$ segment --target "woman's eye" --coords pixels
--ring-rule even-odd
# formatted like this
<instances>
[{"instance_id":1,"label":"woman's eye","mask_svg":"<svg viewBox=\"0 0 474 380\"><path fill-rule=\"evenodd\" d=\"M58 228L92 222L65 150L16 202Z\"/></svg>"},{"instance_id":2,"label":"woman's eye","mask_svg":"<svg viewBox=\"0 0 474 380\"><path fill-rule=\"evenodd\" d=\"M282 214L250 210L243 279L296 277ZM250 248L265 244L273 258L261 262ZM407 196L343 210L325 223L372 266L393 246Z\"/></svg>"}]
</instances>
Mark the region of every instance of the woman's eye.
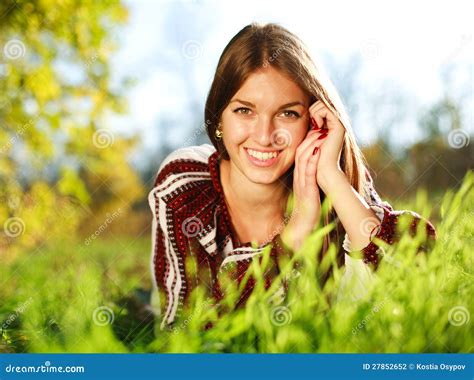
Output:
<instances>
[{"instance_id":1,"label":"woman's eye","mask_svg":"<svg viewBox=\"0 0 474 380\"><path fill-rule=\"evenodd\" d=\"M243 107L241 107L236 109L235 108L234 113L236 113L245 115L249 115L251 111L249 108Z\"/></svg>"},{"instance_id":2,"label":"woman's eye","mask_svg":"<svg viewBox=\"0 0 474 380\"><path fill-rule=\"evenodd\" d=\"M295 118L299 118L300 116L296 111L288 110L284 111L281 113L286 117Z\"/></svg>"}]
</instances>

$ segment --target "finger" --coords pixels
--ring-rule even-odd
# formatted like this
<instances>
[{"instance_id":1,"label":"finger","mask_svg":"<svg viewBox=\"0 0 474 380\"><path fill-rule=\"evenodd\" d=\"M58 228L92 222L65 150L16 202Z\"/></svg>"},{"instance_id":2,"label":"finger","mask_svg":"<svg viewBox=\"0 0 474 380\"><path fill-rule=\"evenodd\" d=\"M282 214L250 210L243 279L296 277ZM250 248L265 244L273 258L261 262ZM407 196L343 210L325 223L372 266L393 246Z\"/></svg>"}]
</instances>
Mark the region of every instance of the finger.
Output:
<instances>
[{"instance_id":1,"label":"finger","mask_svg":"<svg viewBox=\"0 0 474 380\"><path fill-rule=\"evenodd\" d=\"M315 139L315 141L313 137L313 143L308 145L303 148L305 149L301 151L299 155L298 173L303 191L308 186L307 179L307 172L308 168L307 167L309 162L312 157L315 150L317 147L319 151L319 149L324 142L324 139ZM314 173L315 175L315 168Z\"/></svg>"},{"instance_id":2,"label":"finger","mask_svg":"<svg viewBox=\"0 0 474 380\"><path fill-rule=\"evenodd\" d=\"M295 163L295 170L298 175L300 185L304 188L304 171L306 164L302 159L305 155L308 148L315 149L310 147L315 145L317 140L322 134L316 131L310 131L304 141L298 146L296 154Z\"/></svg>"},{"instance_id":3,"label":"finger","mask_svg":"<svg viewBox=\"0 0 474 380\"><path fill-rule=\"evenodd\" d=\"M319 105L310 110L310 114L320 127L324 127L323 130L327 132L332 131L335 133L342 134L342 136L345 132L345 129L339 118L324 105Z\"/></svg>"},{"instance_id":4,"label":"finger","mask_svg":"<svg viewBox=\"0 0 474 380\"><path fill-rule=\"evenodd\" d=\"M325 106L324 102L323 102L320 100L319 100L310 105L309 110L311 112Z\"/></svg>"},{"instance_id":5,"label":"finger","mask_svg":"<svg viewBox=\"0 0 474 380\"><path fill-rule=\"evenodd\" d=\"M299 196L299 181L298 168L295 163L295 167L293 173L293 190L295 194L295 196Z\"/></svg>"},{"instance_id":6,"label":"finger","mask_svg":"<svg viewBox=\"0 0 474 380\"><path fill-rule=\"evenodd\" d=\"M315 115L320 113L324 114L324 113L329 111L325 104L321 102L314 104L311 107L310 105L309 111L310 115Z\"/></svg>"},{"instance_id":7,"label":"finger","mask_svg":"<svg viewBox=\"0 0 474 380\"><path fill-rule=\"evenodd\" d=\"M315 119L320 127L324 124L327 129L334 129L330 127L332 123L328 123L327 120L331 120L338 121L339 119L325 104L321 102L321 103L314 104L309 108L309 112L311 116ZM334 124L339 126L339 123ZM321 120L323 122L320 124Z\"/></svg>"},{"instance_id":8,"label":"finger","mask_svg":"<svg viewBox=\"0 0 474 380\"><path fill-rule=\"evenodd\" d=\"M324 141L325 140L317 140L311 145L307 146L305 150L301 153L299 161L300 163L300 178L304 177L304 181L302 181L305 187L306 185L307 187L307 177L308 173L307 172L308 170L312 170L312 168L308 169L308 165L311 159L314 157L313 153L316 149L319 150ZM315 173L315 167L314 169L314 175Z\"/></svg>"},{"instance_id":9,"label":"finger","mask_svg":"<svg viewBox=\"0 0 474 380\"><path fill-rule=\"evenodd\" d=\"M313 114L313 118L323 132L328 130L327 127L325 120L325 115L322 110L321 112L317 112Z\"/></svg>"},{"instance_id":10,"label":"finger","mask_svg":"<svg viewBox=\"0 0 474 380\"><path fill-rule=\"evenodd\" d=\"M320 147L325 141L328 134L323 132L316 132L308 137L298 148L298 161L309 158L313 151L315 147Z\"/></svg>"},{"instance_id":11,"label":"finger","mask_svg":"<svg viewBox=\"0 0 474 380\"><path fill-rule=\"evenodd\" d=\"M299 154L300 153L305 150L308 146L314 145L315 141L317 141L320 136L325 134L328 132L324 130L312 130L307 133L307 134L305 138L300 144L298 147Z\"/></svg>"},{"instance_id":12,"label":"finger","mask_svg":"<svg viewBox=\"0 0 474 380\"><path fill-rule=\"evenodd\" d=\"M316 176L317 170L317 166L319 161L320 153L321 149L317 149L316 153L311 155L307 162L305 172L305 194L311 194L318 190L318 186Z\"/></svg>"},{"instance_id":13,"label":"finger","mask_svg":"<svg viewBox=\"0 0 474 380\"><path fill-rule=\"evenodd\" d=\"M313 144L316 140L321 134L320 132L313 130L306 135L305 139L301 142L297 148L295 156L295 168L297 169L300 165L300 158L302 153L309 145Z\"/></svg>"}]
</instances>

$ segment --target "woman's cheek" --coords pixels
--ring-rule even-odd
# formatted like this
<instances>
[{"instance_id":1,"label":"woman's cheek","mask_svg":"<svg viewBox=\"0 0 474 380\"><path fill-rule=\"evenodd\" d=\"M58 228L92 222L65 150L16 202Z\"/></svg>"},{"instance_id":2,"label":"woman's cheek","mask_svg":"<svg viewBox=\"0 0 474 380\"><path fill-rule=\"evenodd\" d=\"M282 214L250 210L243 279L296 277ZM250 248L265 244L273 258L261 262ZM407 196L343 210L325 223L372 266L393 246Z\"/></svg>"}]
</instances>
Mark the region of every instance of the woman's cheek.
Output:
<instances>
[{"instance_id":1,"label":"woman's cheek","mask_svg":"<svg viewBox=\"0 0 474 380\"><path fill-rule=\"evenodd\" d=\"M248 140L250 127L244 123L240 122L235 122L230 125L229 124L228 132L228 136L230 136L230 142L234 144L240 144Z\"/></svg>"},{"instance_id":2,"label":"woman's cheek","mask_svg":"<svg viewBox=\"0 0 474 380\"><path fill-rule=\"evenodd\" d=\"M292 144L291 143L290 148L292 151L296 151L297 147L302 143L308 131L305 128L301 127L303 128L299 128L291 130Z\"/></svg>"}]
</instances>

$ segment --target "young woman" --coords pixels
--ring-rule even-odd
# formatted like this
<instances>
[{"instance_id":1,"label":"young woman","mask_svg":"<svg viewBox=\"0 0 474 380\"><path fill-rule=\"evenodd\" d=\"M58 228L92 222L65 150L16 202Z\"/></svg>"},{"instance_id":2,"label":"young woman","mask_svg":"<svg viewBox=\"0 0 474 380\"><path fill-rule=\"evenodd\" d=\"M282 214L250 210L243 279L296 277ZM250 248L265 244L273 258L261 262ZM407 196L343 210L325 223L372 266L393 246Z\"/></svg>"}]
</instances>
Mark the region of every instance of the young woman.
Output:
<instances>
[{"instance_id":1,"label":"young woman","mask_svg":"<svg viewBox=\"0 0 474 380\"><path fill-rule=\"evenodd\" d=\"M213 146L207 144L179 149L169 155L160 166L149 200L153 214L152 237L152 268L154 283L161 293L162 329L176 320L192 289L199 284L206 286L217 301L223 297L219 276L228 275L240 283L254 257L259 256L266 245L271 244L274 269L265 274L266 287L279 271L278 259L282 254L298 250L307 236L318 226L321 218L325 224L335 219L337 227L325 240L323 253L333 241L340 249L339 261L346 266L343 282L355 294L362 292L381 256L381 249L373 241L374 236L391 244L396 240L395 227L399 214L410 213L414 216L413 230L422 218L412 211L394 211L390 205L379 198L354 137L347 114L337 93L329 81L318 70L301 41L286 29L275 24L260 25L252 24L242 29L228 44L221 55L205 107L206 129ZM253 288L255 278L247 283L237 305L244 305ZM321 202L328 196L333 208L329 215L321 215ZM185 266L189 257L196 259L197 271L191 275ZM428 236L436 237L434 227L425 220ZM291 193L294 207L290 215L285 214ZM350 257L352 251L362 251L363 259ZM237 269L231 273L225 270L231 262Z\"/></svg>"}]
</instances>

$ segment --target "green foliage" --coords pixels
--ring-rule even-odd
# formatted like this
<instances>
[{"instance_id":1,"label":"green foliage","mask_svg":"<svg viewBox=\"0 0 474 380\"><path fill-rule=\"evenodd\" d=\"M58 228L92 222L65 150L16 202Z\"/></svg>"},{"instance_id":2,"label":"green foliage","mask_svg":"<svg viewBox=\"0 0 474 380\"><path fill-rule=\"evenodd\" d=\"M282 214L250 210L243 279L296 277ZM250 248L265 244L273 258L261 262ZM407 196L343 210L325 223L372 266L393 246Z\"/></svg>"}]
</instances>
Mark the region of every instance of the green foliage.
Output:
<instances>
[{"instance_id":1,"label":"green foliage","mask_svg":"<svg viewBox=\"0 0 474 380\"><path fill-rule=\"evenodd\" d=\"M282 283L275 281L267 292L259 281L245 308L231 311L239 291L234 282L222 277L222 283L227 295L222 304L223 317L218 318L218 312L204 289L199 287L192 293L190 306L170 330L160 331L158 320L153 321L144 289L150 288L148 239L129 242L121 240L114 242L99 239L89 246L68 242L40 252L28 252L9 266L0 266L0 300L0 320L3 324L0 350L23 352L274 352L472 352L474 348L474 332L471 319L474 313L472 260L474 188L474 175L468 171L460 189L446 192L440 207L440 222L436 224L438 239L428 253L416 252L425 239L422 227L414 237L405 233L397 244L385 247L386 253L376 273L376 279L366 295L353 298L351 292L338 293L344 268L337 268L335 261L336 250L333 246L320 264L315 258L324 235L330 228L317 230L298 253L282 266L281 279L286 278L289 284L287 296L281 299L276 292ZM409 208L430 216L430 201L425 193L420 192ZM261 276L268 261L268 249L261 263L255 259L250 272L257 278ZM334 274L324 283L318 280L332 266ZM204 325L211 320L215 324L206 331ZM295 269L296 260L303 265Z\"/></svg>"},{"instance_id":2,"label":"green foliage","mask_svg":"<svg viewBox=\"0 0 474 380\"><path fill-rule=\"evenodd\" d=\"M90 219L93 214L102 221L107 212L116 211L118 202L123 211L130 208L134 201L142 197L143 191L139 178L125 159L137 141L121 137L107 127L107 117L114 113L126 112L126 107L121 92L125 87L125 81L112 80L109 65L110 58L118 44L116 30L127 18L127 9L118 1L95 2L89 1L64 0L60 1L27 1L5 2L0 5L0 45L2 52L0 64L0 225L4 226L0 234L0 247L12 256L22 250L72 236L86 217L88 225L96 226ZM100 198L100 207L90 200ZM99 186L90 178L101 179Z\"/></svg>"},{"instance_id":3,"label":"green foliage","mask_svg":"<svg viewBox=\"0 0 474 380\"><path fill-rule=\"evenodd\" d=\"M380 193L391 199L407 198L414 195L417 190L421 188L429 189L432 197L434 193L440 198L445 189L458 186L467 170L472 170L474 159L474 145L470 142L473 136L470 131L468 118L463 118L462 101L453 99L446 95L418 115L419 120L417 126L422 135L421 139L402 148L395 149L394 142L384 136L363 149L364 155L369 163L372 173L377 174L376 181L377 189Z\"/></svg>"}]
</instances>

